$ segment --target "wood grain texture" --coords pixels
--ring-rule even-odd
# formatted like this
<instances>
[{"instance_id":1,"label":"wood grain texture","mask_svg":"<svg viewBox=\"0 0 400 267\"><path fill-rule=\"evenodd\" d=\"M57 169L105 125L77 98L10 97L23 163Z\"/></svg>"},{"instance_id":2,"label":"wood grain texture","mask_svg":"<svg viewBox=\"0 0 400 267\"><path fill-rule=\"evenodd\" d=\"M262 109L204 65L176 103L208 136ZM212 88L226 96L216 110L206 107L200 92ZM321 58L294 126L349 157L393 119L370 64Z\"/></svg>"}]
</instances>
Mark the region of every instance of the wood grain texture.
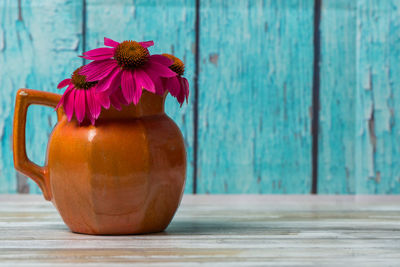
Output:
<instances>
[{"instance_id":1,"label":"wood grain texture","mask_svg":"<svg viewBox=\"0 0 400 267\"><path fill-rule=\"evenodd\" d=\"M322 1L321 16L321 23L319 27L321 39L320 46L320 105L318 165L318 193L342 194L355 193L355 118L356 71L356 39L357 35L356 28L356 1L340 0Z\"/></svg>"},{"instance_id":2,"label":"wood grain texture","mask_svg":"<svg viewBox=\"0 0 400 267\"><path fill-rule=\"evenodd\" d=\"M0 196L0 263L9 266L47 266L76 264L87 266L99 266L110 265L115 266L136 264L155 266L197 266L201 264L207 266L297 266L395 266L400 260L400 217L399 196L364 197L336 196L326 197L322 196L220 195L185 195L182 204L170 226L164 233L148 235L108 236L94 236L75 234L68 231L54 207L39 196L28 196Z\"/></svg>"},{"instance_id":3,"label":"wood grain texture","mask_svg":"<svg viewBox=\"0 0 400 267\"><path fill-rule=\"evenodd\" d=\"M17 188L17 176L13 166L11 145L12 125L15 96L17 89L25 87L54 92L59 81L69 75L70 71L81 63L81 59L75 57L81 52L82 22L81 18L82 8L81 1L55 0L5 0L0 2L0 130L0 193L6 193L15 192ZM56 120L55 112L49 108L40 107L31 107L28 115L27 132L26 130L28 156L40 165L44 163L48 137ZM29 179L30 192L39 193L39 188ZM26 185L22 175L18 182L26 192Z\"/></svg>"},{"instance_id":4,"label":"wood grain texture","mask_svg":"<svg viewBox=\"0 0 400 267\"><path fill-rule=\"evenodd\" d=\"M320 88L321 102L319 145L319 164L318 193L348 194L398 194L400 190L400 144L399 140L400 132L398 127L400 110L400 96L396 90L400 83L396 73L400 70L398 45L400 41L400 4L396 1L378 1L370 0L342 1L324 1L322 6L321 37L321 62L320 66L321 80Z\"/></svg>"},{"instance_id":5,"label":"wood grain texture","mask_svg":"<svg viewBox=\"0 0 400 267\"><path fill-rule=\"evenodd\" d=\"M200 0L200 57L197 191L201 193L309 193L311 184L311 127L314 0L248 0L222 1ZM400 194L400 131L398 127L400 110L399 78L400 6L397 0L323 0L322 5L320 31L320 99L321 103L318 160L318 192L324 194ZM36 185L13 169L11 143L13 110L16 89L24 87L55 92L56 84L83 62L77 56L84 48L89 49L102 45L104 35L118 40L133 39L144 40L153 39L156 44L151 53L168 52L181 57L187 65L186 72L192 89L189 103L181 108L172 97L167 98L166 112L177 122L185 137L188 154L188 175L186 193L192 192L194 157L193 99L195 60L195 0L123 0L119 1L99 0L1 0L0 5L0 122L0 193L30 192L40 193ZM56 120L54 112L47 108L31 107L28 115L27 136L28 155L39 164L44 164L48 136Z\"/></svg>"},{"instance_id":6,"label":"wood grain texture","mask_svg":"<svg viewBox=\"0 0 400 267\"><path fill-rule=\"evenodd\" d=\"M357 96L356 107L357 113L356 136L356 179L357 193L384 194L391 194L400 193L400 116L400 96L399 92L400 78L398 74L400 70L400 2L395 0L378 1L366 0L359 0L357 7L357 83L356 90Z\"/></svg>"},{"instance_id":7,"label":"wood grain texture","mask_svg":"<svg viewBox=\"0 0 400 267\"><path fill-rule=\"evenodd\" d=\"M221 1L201 1L200 18L200 65L199 88L198 192L203 193L309 193L311 180L311 129L310 121L313 55L313 16L314 0L268 1Z\"/></svg>"},{"instance_id":8,"label":"wood grain texture","mask_svg":"<svg viewBox=\"0 0 400 267\"><path fill-rule=\"evenodd\" d=\"M117 41L130 40L154 40L155 46L149 49L152 54L166 53L171 53L182 59L186 65L185 78L186 76L193 91L193 78L195 65L193 50L195 39L195 0L154 0L118 1L112 3L106 0L86 0L87 5L86 9L87 13L86 32L86 50L92 49L103 45L103 38L108 37ZM188 162L186 187L185 192L191 193L193 189L193 93L191 93L188 105L185 103L181 109L175 98L168 96L166 103L166 112L178 125L184 135L187 150Z\"/></svg>"}]
</instances>

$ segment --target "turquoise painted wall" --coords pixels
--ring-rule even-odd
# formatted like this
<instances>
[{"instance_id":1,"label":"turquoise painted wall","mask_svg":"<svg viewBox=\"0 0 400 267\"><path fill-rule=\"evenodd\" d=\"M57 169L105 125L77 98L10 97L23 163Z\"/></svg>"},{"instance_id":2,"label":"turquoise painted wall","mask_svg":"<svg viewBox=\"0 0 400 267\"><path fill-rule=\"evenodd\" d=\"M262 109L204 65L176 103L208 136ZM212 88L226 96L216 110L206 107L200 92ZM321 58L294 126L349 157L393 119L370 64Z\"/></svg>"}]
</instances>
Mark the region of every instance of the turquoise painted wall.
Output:
<instances>
[{"instance_id":1,"label":"turquoise painted wall","mask_svg":"<svg viewBox=\"0 0 400 267\"><path fill-rule=\"evenodd\" d=\"M16 90L23 87L57 92L56 84L84 62L76 56L84 51L101 45L104 36L119 40L131 39L155 41L156 45L151 51L172 53L184 59L191 90L189 104L181 107L172 99L167 100L167 113L177 122L185 137L188 153L188 172L186 193L258 193L307 194L314 187L320 194L400 194L400 27L400 1L396 0L131 0L1 0L0 5L0 193L39 193L37 186L13 169L11 145L13 110ZM34 106L29 109L27 131L28 156L43 165L48 136L57 119L51 109Z\"/></svg>"}]
</instances>

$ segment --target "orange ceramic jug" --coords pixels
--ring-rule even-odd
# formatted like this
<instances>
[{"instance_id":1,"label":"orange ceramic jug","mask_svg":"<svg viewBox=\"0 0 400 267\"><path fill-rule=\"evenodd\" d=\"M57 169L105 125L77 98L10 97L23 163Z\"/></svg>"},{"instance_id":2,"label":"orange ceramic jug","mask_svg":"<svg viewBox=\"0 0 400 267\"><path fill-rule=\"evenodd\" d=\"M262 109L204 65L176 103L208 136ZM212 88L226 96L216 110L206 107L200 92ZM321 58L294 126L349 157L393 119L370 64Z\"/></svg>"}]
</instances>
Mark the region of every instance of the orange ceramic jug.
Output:
<instances>
[{"instance_id":1,"label":"orange ceramic jug","mask_svg":"<svg viewBox=\"0 0 400 267\"><path fill-rule=\"evenodd\" d=\"M52 201L66 224L73 232L89 234L130 234L147 233L163 231L169 224L179 205L183 192L186 174L186 153L182 135L178 127L164 112L164 102L167 95L159 96L148 92L144 92L138 105L125 106L121 111L111 108L103 111L94 126L88 123L79 125L74 118L70 123L61 108L57 111L58 121L50 136L47 150L46 165L42 167L35 164L27 158L25 143L25 129L27 109L31 104L36 104L55 107L60 99L61 95L28 89L20 89L17 94L15 110L13 136L14 163L16 169L33 179L40 187L46 199Z\"/></svg>"}]
</instances>

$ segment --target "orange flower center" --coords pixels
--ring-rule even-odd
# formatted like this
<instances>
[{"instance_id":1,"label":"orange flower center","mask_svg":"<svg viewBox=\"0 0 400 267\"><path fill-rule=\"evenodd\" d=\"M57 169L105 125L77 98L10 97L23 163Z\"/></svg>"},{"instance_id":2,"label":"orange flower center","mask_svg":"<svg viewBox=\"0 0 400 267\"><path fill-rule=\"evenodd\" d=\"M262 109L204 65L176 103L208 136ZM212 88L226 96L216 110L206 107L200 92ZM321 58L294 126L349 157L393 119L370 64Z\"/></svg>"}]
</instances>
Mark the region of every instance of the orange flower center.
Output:
<instances>
[{"instance_id":1,"label":"orange flower center","mask_svg":"<svg viewBox=\"0 0 400 267\"><path fill-rule=\"evenodd\" d=\"M115 51L114 57L120 67L124 69L133 69L141 66L145 64L148 60L150 55L147 49L145 48L139 43L135 41L124 41L118 45Z\"/></svg>"},{"instance_id":2,"label":"orange flower center","mask_svg":"<svg viewBox=\"0 0 400 267\"><path fill-rule=\"evenodd\" d=\"M172 60L173 62L173 64L168 67L179 75L181 76L183 75L185 70L185 66L183 62L178 58L173 55L169 54L161 54L164 56Z\"/></svg>"},{"instance_id":3,"label":"orange flower center","mask_svg":"<svg viewBox=\"0 0 400 267\"><path fill-rule=\"evenodd\" d=\"M80 71L82 67L80 67L74 71L71 78L72 82L77 89L82 89L86 90L97 84L97 81L91 82L87 82L86 80L86 76L82 75L79 74L79 70Z\"/></svg>"}]
</instances>

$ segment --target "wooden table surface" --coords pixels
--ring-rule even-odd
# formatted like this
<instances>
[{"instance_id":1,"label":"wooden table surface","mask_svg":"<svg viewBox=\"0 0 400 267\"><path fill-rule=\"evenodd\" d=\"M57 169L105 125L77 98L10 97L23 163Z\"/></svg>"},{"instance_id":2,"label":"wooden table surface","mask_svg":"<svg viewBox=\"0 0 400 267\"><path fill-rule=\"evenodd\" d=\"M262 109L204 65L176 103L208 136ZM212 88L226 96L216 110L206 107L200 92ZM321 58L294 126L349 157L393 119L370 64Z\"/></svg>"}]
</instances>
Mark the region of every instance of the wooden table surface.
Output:
<instances>
[{"instance_id":1,"label":"wooden table surface","mask_svg":"<svg viewBox=\"0 0 400 267\"><path fill-rule=\"evenodd\" d=\"M63 223L55 208L40 196L26 195L0 195L0 264L5 266L32 265L80 265L99 266L108 264L115 266L136 263L153 266L190 266L194 265L215 266L309 266L338 266L400 266L400 196L295 196L273 195L185 195L180 208L166 232L150 235L110 236L92 236L71 233Z\"/></svg>"}]
</instances>

